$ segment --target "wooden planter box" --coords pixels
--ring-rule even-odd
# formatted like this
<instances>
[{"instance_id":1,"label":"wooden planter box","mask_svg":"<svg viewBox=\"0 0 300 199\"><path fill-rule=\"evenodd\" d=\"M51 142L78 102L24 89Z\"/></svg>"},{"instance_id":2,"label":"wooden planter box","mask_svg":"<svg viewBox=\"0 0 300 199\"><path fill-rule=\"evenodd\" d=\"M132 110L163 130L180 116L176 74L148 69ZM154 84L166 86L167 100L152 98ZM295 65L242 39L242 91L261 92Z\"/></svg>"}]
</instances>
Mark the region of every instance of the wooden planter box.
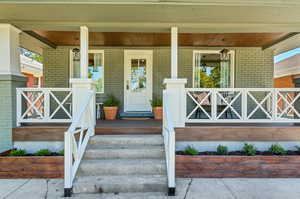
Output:
<instances>
[{"instance_id":1,"label":"wooden planter box","mask_svg":"<svg viewBox=\"0 0 300 199\"><path fill-rule=\"evenodd\" d=\"M0 178L63 178L64 174L64 156L44 156L39 157L35 156L27 156L25 157L0 157Z\"/></svg>"},{"instance_id":2,"label":"wooden planter box","mask_svg":"<svg viewBox=\"0 0 300 199\"><path fill-rule=\"evenodd\" d=\"M197 178L265 178L300 178L300 156L194 156L176 155L176 177L184 177L188 178L192 177Z\"/></svg>"}]
</instances>

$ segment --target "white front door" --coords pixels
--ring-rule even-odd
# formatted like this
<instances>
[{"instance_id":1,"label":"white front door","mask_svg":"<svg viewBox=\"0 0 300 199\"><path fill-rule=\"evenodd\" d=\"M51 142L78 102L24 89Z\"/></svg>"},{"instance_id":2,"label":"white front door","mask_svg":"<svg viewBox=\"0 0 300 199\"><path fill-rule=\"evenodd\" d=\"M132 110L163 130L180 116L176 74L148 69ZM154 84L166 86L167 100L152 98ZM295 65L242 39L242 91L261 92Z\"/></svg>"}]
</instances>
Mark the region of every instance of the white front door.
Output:
<instances>
[{"instance_id":1,"label":"white front door","mask_svg":"<svg viewBox=\"0 0 300 199\"><path fill-rule=\"evenodd\" d=\"M152 98L152 54L153 56L152 50L125 50L124 53L124 112L133 112L137 111L142 112L148 112L152 110L151 108L150 101Z\"/></svg>"}]
</instances>

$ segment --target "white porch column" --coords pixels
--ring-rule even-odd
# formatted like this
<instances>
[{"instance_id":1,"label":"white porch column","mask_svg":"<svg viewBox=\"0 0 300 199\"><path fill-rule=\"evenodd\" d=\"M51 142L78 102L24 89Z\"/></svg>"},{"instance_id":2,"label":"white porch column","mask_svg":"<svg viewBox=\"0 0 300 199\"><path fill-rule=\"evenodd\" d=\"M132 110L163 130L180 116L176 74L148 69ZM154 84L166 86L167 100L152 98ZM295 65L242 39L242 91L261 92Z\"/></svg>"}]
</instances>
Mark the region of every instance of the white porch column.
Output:
<instances>
[{"instance_id":1,"label":"white porch column","mask_svg":"<svg viewBox=\"0 0 300 199\"><path fill-rule=\"evenodd\" d=\"M70 82L72 86L72 104L73 120L79 115L82 108L87 102L87 98L90 94L91 91L95 93L95 82L91 79L71 79ZM96 109L95 111L96 106L96 102L95 95L92 100L91 106L91 110L93 110L93 119L96 125Z\"/></svg>"},{"instance_id":2,"label":"white porch column","mask_svg":"<svg viewBox=\"0 0 300 199\"><path fill-rule=\"evenodd\" d=\"M80 29L80 77L86 79L84 78L88 78L88 58L89 40L89 32L87 27L85 26L81 26Z\"/></svg>"},{"instance_id":3,"label":"white porch column","mask_svg":"<svg viewBox=\"0 0 300 199\"><path fill-rule=\"evenodd\" d=\"M82 107L87 101L87 97L91 91L95 93L95 82L91 79L88 78L88 28L85 26L81 26L80 29L80 78L69 79L72 86L72 104L73 120L79 115ZM94 115L93 113L94 119L92 119L96 122L95 100L94 96L93 101L91 104Z\"/></svg>"},{"instance_id":4,"label":"white porch column","mask_svg":"<svg viewBox=\"0 0 300 199\"><path fill-rule=\"evenodd\" d=\"M165 78L164 83L166 86L166 93L170 109L168 110L172 116L173 122L174 127L184 127L185 125L186 111L186 101L185 84L187 83L187 79L166 79Z\"/></svg>"},{"instance_id":5,"label":"white porch column","mask_svg":"<svg viewBox=\"0 0 300 199\"><path fill-rule=\"evenodd\" d=\"M178 28L176 27L171 27L171 78L177 78L178 70Z\"/></svg>"},{"instance_id":6,"label":"white porch column","mask_svg":"<svg viewBox=\"0 0 300 199\"><path fill-rule=\"evenodd\" d=\"M16 75L21 76L20 61L19 39L19 33L22 31L9 24L0 24L0 74L12 75Z\"/></svg>"},{"instance_id":7,"label":"white porch column","mask_svg":"<svg viewBox=\"0 0 300 199\"><path fill-rule=\"evenodd\" d=\"M0 103L0 113L1 117L0 122L0 152L2 152L13 148L12 133L12 128L16 127L17 111L16 88L21 87L25 87L27 77L26 79L21 73L20 64L19 37L19 33L22 31L9 24L0 24ZM21 115L21 109L17 112ZM20 101L17 102L21 103Z\"/></svg>"}]
</instances>

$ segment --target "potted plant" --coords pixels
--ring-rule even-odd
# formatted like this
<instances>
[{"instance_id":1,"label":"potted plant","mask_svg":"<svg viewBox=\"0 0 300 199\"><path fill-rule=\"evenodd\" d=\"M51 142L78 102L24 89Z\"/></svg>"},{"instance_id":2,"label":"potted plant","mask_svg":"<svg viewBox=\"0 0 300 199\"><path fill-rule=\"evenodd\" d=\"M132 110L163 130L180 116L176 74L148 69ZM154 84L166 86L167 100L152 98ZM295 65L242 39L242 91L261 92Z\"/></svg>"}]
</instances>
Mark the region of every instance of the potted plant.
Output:
<instances>
[{"instance_id":1,"label":"potted plant","mask_svg":"<svg viewBox=\"0 0 300 199\"><path fill-rule=\"evenodd\" d=\"M151 104L153 111L154 115L154 119L159 120L161 120L163 115L163 111L162 104L163 103L161 98L155 97L154 97L152 101L151 99Z\"/></svg>"},{"instance_id":2,"label":"potted plant","mask_svg":"<svg viewBox=\"0 0 300 199\"><path fill-rule=\"evenodd\" d=\"M105 118L107 120L115 120L117 116L118 108L119 104L119 100L113 95L108 95L104 103L103 103Z\"/></svg>"}]
</instances>

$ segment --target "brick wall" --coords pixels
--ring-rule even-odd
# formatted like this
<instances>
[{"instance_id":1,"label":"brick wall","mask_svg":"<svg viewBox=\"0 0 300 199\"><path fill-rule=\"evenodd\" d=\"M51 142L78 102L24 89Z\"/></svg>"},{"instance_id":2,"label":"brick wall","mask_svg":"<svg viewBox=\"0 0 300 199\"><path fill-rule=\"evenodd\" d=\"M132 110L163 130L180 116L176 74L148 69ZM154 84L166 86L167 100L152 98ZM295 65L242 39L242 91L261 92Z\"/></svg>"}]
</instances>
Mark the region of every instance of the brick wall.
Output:
<instances>
[{"instance_id":1,"label":"brick wall","mask_svg":"<svg viewBox=\"0 0 300 199\"><path fill-rule=\"evenodd\" d=\"M69 85L69 54L70 52L68 48L60 47L56 48L58 49L46 48L43 51L43 56L44 60L43 66L44 86L47 87L68 87Z\"/></svg>"},{"instance_id":2,"label":"brick wall","mask_svg":"<svg viewBox=\"0 0 300 199\"><path fill-rule=\"evenodd\" d=\"M124 61L124 49L147 49L153 50L153 94L156 95L161 96L163 87L163 78L170 78L170 48L164 47L127 48L117 47L98 47L92 49L103 49L105 54L105 61L104 94L98 96L98 100L103 100L104 95L112 93L123 103ZM227 48L235 51L235 87L273 87L273 52L268 50L264 51L259 48L255 48ZM56 49L44 49L44 67L45 87L69 87L69 54L71 47L59 47ZM206 48L184 47L180 47L179 50L178 66L179 78L187 78L188 82L187 86L192 88L193 58L193 50L201 50L213 49L218 50L221 48Z\"/></svg>"}]
</instances>

